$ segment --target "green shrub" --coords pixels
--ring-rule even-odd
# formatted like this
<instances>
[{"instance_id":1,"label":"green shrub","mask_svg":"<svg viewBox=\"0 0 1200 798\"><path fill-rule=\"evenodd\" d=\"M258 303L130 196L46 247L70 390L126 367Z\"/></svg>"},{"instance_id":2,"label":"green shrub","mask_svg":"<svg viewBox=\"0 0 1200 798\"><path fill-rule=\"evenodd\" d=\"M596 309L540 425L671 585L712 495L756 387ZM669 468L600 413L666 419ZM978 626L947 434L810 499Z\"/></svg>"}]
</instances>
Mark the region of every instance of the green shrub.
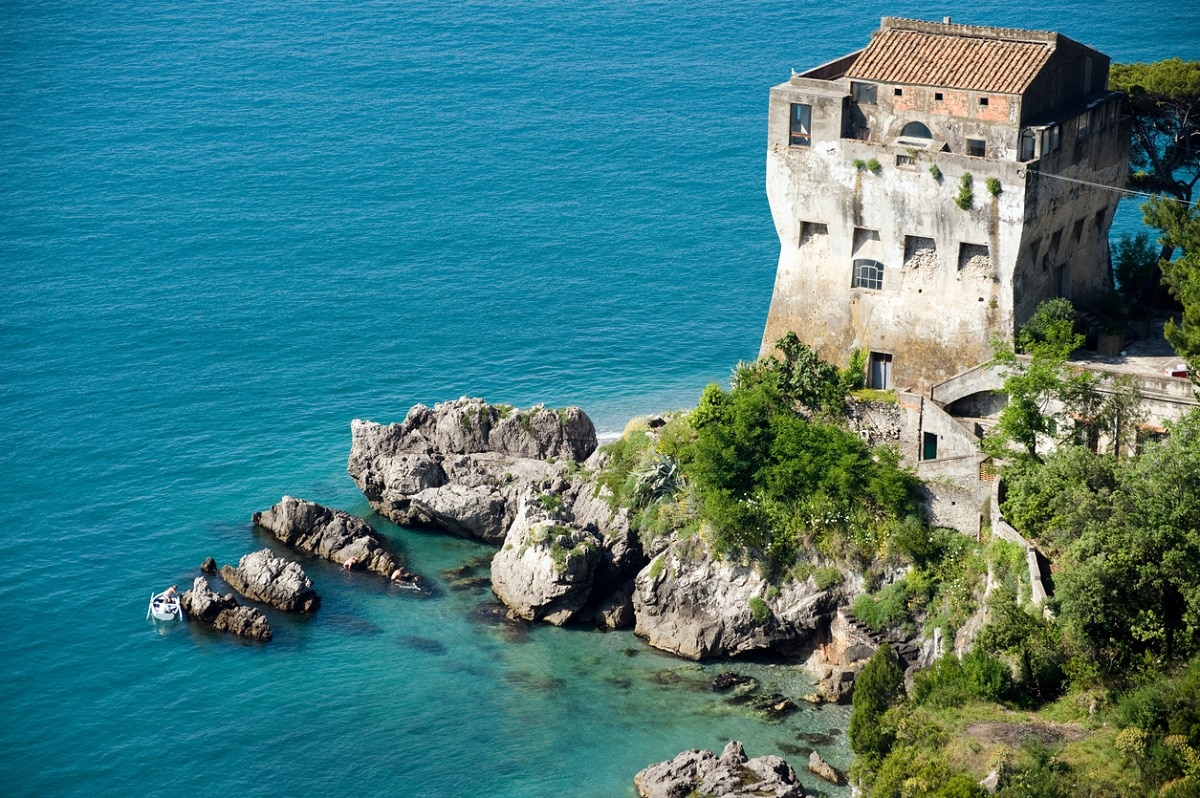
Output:
<instances>
[{"instance_id":1,"label":"green shrub","mask_svg":"<svg viewBox=\"0 0 1200 798\"><path fill-rule=\"evenodd\" d=\"M856 158L852 160L852 164L856 170L863 170L867 168L867 162L862 159Z\"/></svg>"},{"instance_id":2,"label":"green shrub","mask_svg":"<svg viewBox=\"0 0 1200 798\"><path fill-rule=\"evenodd\" d=\"M973 178L970 172L963 174L960 179L960 187L959 192L955 200L956 205L961 209L965 210L969 210L973 208L974 198L973 189Z\"/></svg>"},{"instance_id":3,"label":"green shrub","mask_svg":"<svg viewBox=\"0 0 1200 798\"><path fill-rule=\"evenodd\" d=\"M1002 185L999 179L994 177L989 177L985 179L985 184L990 194L994 197L998 197L1002 192Z\"/></svg>"},{"instance_id":4,"label":"green shrub","mask_svg":"<svg viewBox=\"0 0 1200 798\"><path fill-rule=\"evenodd\" d=\"M883 588L874 594L862 594L855 600L852 610L855 617L870 629L877 632L883 632L890 628L912 628L912 619L908 610L909 592L905 578Z\"/></svg>"},{"instance_id":5,"label":"green shrub","mask_svg":"<svg viewBox=\"0 0 1200 798\"><path fill-rule=\"evenodd\" d=\"M913 699L916 703L945 708L959 706L970 700L999 701L1010 695L1013 688L1011 672L1006 665L977 647L968 653L961 661L951 653L947 653L929 668L919 672L914 676Z\"/></svg>"},{"instance_id":6,"label":"green shrub","mask_svg":"<svg viewBox=\"0 0 1200 798\"><path fill-rule=\"evenodd\" d=\"M929 168L929 172L935 181L942 182L943 174L939 167L935 164L931 164Z\"/></svg>"},{"instance_id":7,"label":"green shrub","mask_svg":"<svg viewBox=\"0 0 1200 798\"><path fill-rule=\"evenodd\" d=\"M877 158L872 157L865 164L867 170L874 174L879 174L881 170L881 165Z\"/></svg>"},{"instance_id":8,"label":"green shrub","mask_svg":"<svg viewBox=\"0 0 1200 798\"><path fill-rule=\"evenodd\" d=\"M561 509L562 503L562 495L551 492L547 492L539 495L537 500L539 505L547 512L553 514L557 513Z\"/></svg>"},{"instance_id":9,"label":"green shrub","mask_svg":"<svg viewBox=\"0 0 1200 798\"><path fill-rule=\"evenodd\" d=\"M826 566L817 569L813 572L813 576L816 587L820 590L825 590L841 584L846 577L840 569L832 566Z\"/></svg>"},{"instance_id":10,"label":"green shrub","mask_svg":"<svg viewBox=\"0 0 1200 798\"><path fill-rule=\"evenodd\" d=\"M770 608L762 598L756 596L749 599L748 605L755 622L761 625L766 623L772 618L772 612Z\"/></svg>"}]
</instances>

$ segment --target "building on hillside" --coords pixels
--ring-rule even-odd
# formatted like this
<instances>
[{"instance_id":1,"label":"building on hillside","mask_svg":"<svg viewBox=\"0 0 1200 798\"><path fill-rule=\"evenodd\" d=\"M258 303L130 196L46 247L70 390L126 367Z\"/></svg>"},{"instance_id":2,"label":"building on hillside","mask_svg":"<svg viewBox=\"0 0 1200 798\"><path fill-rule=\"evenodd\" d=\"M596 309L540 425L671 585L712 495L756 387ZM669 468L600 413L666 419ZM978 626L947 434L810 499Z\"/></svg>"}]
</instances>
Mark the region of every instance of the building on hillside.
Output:
<instances>
[{"instance_id":1,"label":"building on hillside","mask_svg":"<svg viewBox=\"0 0 1200 798\"><path fill-rule=\"evenodd\" d=\"M1009 339L1044 299L1066 295L1078 305L1111 286L1108 232L1128 167L1129 132L1119 113L1120 94L1107 90L1109 57L1059 34L885 18L866 48L800 74L770 90L767 191L781 246L777 275L762 346L765 354L785 332L794 331L825 359L844 365L855 348L868 353L868 385L926 392L931 386L989 359L994 335Z\"/></svg>"}]
</instances>

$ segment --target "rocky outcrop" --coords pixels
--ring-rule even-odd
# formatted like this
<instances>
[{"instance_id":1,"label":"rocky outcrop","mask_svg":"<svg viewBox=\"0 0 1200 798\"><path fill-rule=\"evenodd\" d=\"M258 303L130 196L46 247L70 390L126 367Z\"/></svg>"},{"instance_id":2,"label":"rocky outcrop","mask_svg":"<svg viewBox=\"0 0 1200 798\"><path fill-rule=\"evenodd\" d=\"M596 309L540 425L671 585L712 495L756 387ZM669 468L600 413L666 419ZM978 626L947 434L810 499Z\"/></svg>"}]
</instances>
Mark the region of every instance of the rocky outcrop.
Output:
<instances>
[{"instance_id":1,"label":"rocky outcrop","mask_svg":"<svg viewBox=\"0 0 1200 798\"><path fill-rule=\"evenodd\" d=\"M527 411L488 404L480 399L463 398L453 402L413 406L402 424L383 425L358 419L352 423L352 445L347 469L374 509L398 524L434 528L495 543L502 542L516 515L518 498L532 485L559 473L558 461L584 462L597 447L594 425L581 409L572 407L557 411L539 405Z\"/></svg>"},{"instance_id":2,"label":"rocky outcrop","mask_svg":"<svg viewBox=\"0 0 1200 798\"><path fill-rule=\"evenodd\" d=\"M712 752L693 749L682 753L672 760L655 764L639 772L633 780L640 798L683 798L694 795L712 796L712 798L749 798L755 796L770 798L804 798L807 794L799 782L793 769L786 761L776 756L763 756L749 760L740 741L731 741L719 757Z\"/></svg>"},{"instance_id":3,"label":"rocky outcrop","mask_svg":"<svg viewBox=\"0 0 1200 798\"><path fill-rule=\"evenodd\" d=\"M253 513L253 523L267 530L283 543L304 552L327 559L353 569L364 569L389 578L401 564L386 547L382 539L365 521L347 513L285 495L281 501L266 511Z\"/></svg>"},{"instance_id":4,"label":"rocky outcrop","mask_svg":"<svg viewBox=\"0 0 1200 798\"><path fill-rule=\"evenodd\" d=\"M495 593L517 616L529 620L542 620L561 626L571 620L589 598L600 555L602 540L594 531L566 525L558 521L540 516L532 494L526 494L502 547L492 561L492 586Z\"/></svg>"},{"instance_id":5,"label":"rocky outcrop","mask_svg":"<svg viewBox=\"0 0 1200 798\"><path fill-rule=\"evenodd\" d=\"M807 766L808 770L815 775L835 785L839 785L843 783L843 775L831 765L823 759L819 753L814 750L810 754Z\"/></svg>"},{"instance_id":6,"label":"rocky outcrop","mask_svg":"<svg viewBox=\"0 0 1200 798\"><path fill-rule=\"evenodd\" d=\"M313 588L311 580L307 577L299 564L273 555L270 549L265 549L243 556L236 568L227 564L222 567L220 573L225 582L236 591L247 598L265 603L286 612L313 612L320 606L320 598Z\"/></svg>"},{"instance_id":7,"label":"rocky outcrop","mask_svg":"<svg viewBox=\"0 0 1200 798\"><path fill-rule=\"evenodd\" d=\"M516 616L559 624L589 616L608 628L633 622L628 583L646 562L640 544L630 529L626 511L614 509L600 496L589 474L601 465L593 424L578 407L555 411L540 406L524 411L465 398L452 402L413 407L402 424L383 425L356 419L348 470L375 509L397 523L441 530L502 545L492 564L492 588Z\"/></svg>"},{"instance_id":8,"label":"rocky outcrop","mask_svg":"<svg viewBox=\"0 0 1200 798\"><path fill-rule=\"evenodd\" d=\"M788 581L773 588L753 566L717 558L698 535L673 543L637 575L634 594L635 632L654 647L691 659L733 655L756 651L792 653L804 646L837 605L841 594L836 589L820 590L812 579Z\"/></svg>"},{"instance_id":9,"label":"rocky outcrop","mask_svg":"<svg viewBox=\"0 0 1200 798\"><path fill-rule=\"evenodd\" d=\"M181 595L181 604L188 617L210 626L219 631L225 631L241 636L261 641L271 640L273 633L268 621L261 611L255 608L239 605L232 594L218 594L212 591L205 577L196 577L192 588Z\"/></svg>"}]
</instances>

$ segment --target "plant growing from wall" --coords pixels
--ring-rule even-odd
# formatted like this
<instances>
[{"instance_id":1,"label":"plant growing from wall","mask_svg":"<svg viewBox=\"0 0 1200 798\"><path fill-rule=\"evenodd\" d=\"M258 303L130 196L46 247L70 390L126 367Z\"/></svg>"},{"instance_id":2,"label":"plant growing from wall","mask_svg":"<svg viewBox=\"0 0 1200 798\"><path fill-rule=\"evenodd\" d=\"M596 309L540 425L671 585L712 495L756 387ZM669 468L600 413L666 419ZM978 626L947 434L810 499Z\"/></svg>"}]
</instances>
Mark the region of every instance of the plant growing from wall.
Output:
<instances>
[{"instance_id":1,"label":"plant growing from wall","mask_svg":"<svg viewBox=\"0 0 1200 798\"><path fill-rule=\"evenodd\" d=\"M935 181L942 182L943 175L939 167L935 164L931 164L929 168L929 172Z\"/></svg>"},{"instance_id":2,"label":"plant growing from wall","mask_svg":"<svg viewBox=\"0 0 1200 798\"><path fill-rule=\"evenodd\" d=\"M866 162L865 160L858 158L853 159L852 164L857 170L864 170L866 167Z\"/></svg>"},{"instance_id":3,"label":"plant growing from wall","mask_svg":"<svg viewBox=\"0 0 1200 798\"><path fill-rule=\"evenodd\" d=\"M1002 186L1000 180L994 177L988 177L985 182L987 189L992 197L998 197L1002 192Z\"/></svg>"},{"instance_id":4,"label":"plant growing from wall","mask_svg":"<svg viewBox=\"0 0 1200 798\"><path fill-rule=\"evenodd\" d=\"M873 157L866 162L866 169L872 173L877 175L881 170L881 164L877 159Z\"/></svg>"},{"instance_id":5,"label":"plant growing from wall","mask_svg":"<svg viewBox=\"0 0 1200 798\"><path fill-rule=\"evenodd\" d=\"M965 210L969 210L973 208L974 199L973 188L973 175L968 172L963 174L960 180L960 188L955 201L959 208Z\"/></svg>"}]
</instances>

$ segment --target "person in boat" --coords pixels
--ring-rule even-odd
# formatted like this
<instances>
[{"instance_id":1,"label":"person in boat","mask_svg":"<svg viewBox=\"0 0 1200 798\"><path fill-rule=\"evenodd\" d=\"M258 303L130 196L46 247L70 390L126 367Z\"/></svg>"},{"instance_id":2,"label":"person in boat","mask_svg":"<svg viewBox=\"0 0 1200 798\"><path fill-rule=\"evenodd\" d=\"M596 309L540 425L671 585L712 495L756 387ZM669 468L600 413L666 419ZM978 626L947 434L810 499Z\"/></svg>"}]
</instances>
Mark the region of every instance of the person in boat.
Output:
<instances>
[{"instance_id":1,"label":"person in boat","mask_svg":"<svg viewBox=\"0 0 1200 798\"><path fill-rule=\"evenodd\" d=\"M398 567L392 572L391 581L398 584L412 581L412 577L405 571L403 567Z\"/></svg>"},{"instance_id":2,"label":"person in boat","mask_svg":"<svg viewBox=\"0 0 1200 798\"><path fill-rule=\"evenodd\" d=\"M176 600L178 596L178 585L171 585L163 594L163 601L170 603Z\"/></svg>"}]
</instances>

